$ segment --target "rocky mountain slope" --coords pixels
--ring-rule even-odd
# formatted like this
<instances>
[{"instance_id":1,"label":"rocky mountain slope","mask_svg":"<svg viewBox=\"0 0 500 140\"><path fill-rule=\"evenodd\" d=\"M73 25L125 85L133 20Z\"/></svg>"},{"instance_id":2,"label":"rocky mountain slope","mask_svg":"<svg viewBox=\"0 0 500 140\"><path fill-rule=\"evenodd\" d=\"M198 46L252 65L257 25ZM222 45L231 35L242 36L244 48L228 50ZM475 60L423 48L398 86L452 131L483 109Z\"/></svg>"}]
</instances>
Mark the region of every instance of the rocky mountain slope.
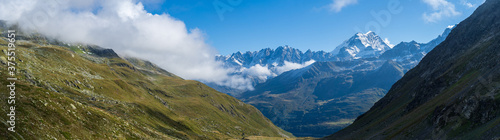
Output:
<instances>
[{"instance_id":1,"label":"rocky mountain slope","mask_svg":"<svg viewBox=\"0 0 500 140\"><path fill-rule=\"evenodd\" d=\"M45 38L39 35L24 35L18 30L16 40L16 80L16 132L0 131L0 137L11 139L219 139L242 138L250 136L293 137L291 134L277 127L254 107L223 93L217 91L197 81L184 80L166 71L147 61L133 58L121 59L113 50L82 44L68 44ZM6 53L7 47L6 31L3 27L0 42L0 47L3 51L0 55L0 75L1 83L5 86L0 86L0 91L8 91L7 70L8 57ZM6 101L9 96L1 95L0 112L9 112L9 105ZM0 117L2 129L6 130L9 125L7 121L8 117Z\"/></svg>"},{"instance_id":2,"label":"rocky mountain slope","mask_svg":"<svg viewBox=\"0 0 500 140\"><path fill-rule=\"evenodd\" d=\"M471 16L459 24L441 44L434 49L413 69L408 72L402 79L395 83L385 97L378 101L368 112L357 118L352 125L326 138L327 139L496 139L500 138L500 73L499 69L500 54L500 0L487 0Z\"/></svg>"},{"instance_id":3,"label":"rocky mountain slope","mask_svg":"<svg viewBox=\"0 0 500 140\"><path fill-rule=\"evenodd\" d=\"M265 116L272 120L275 124L297 136L304 136L323 137L341 129L352 123L356 117L368 110L375 102L384 96L394 83L402 77L408 70L412 68L427 54L426 50L434 48L433 43L443 36L447 36L449 32L452 28L447 28L443 34L429 43L406 42L402 42L391 49L386 45L382 45L381 49L390 49L381 54L371 58L343 59L339 61L333 61L317 62L305 68L289 71L255 86L255 90L245 92L238 97L245 102L253 105L259 109ZM380 38L373 33L366 34L358 34L349 41L351 45L341 45L337 48L345 48L341 51L363 45L361 37L372 36L368 38ZM365 41L367 47L380 45L372 45L374 41ZM373 53L380 52L371 50L364 50L364 52L369 51ZM361 43L356 45L356 42Z\"/></svg>"}]
</instances>

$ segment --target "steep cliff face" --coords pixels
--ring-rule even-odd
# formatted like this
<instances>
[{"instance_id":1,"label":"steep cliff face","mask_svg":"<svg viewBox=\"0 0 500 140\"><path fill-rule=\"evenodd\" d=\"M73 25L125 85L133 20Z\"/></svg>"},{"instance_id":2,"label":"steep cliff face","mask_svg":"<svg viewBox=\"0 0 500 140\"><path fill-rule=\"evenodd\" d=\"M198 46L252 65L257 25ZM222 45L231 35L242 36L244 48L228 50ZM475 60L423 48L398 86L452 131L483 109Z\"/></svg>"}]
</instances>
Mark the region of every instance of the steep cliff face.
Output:
<instances>
[{"instance_id":1,"label":"steep cliff face","mask_svg":"<svg viewBox=\"0 0 500 140\"><path fill-rule=\"evenodd\" d=\"M15 139L220 139L241 138L250 136L293 137L290 133L283 131L262 115L257 109L226 94L218 92L200 82L182 79L166 71L147 61L133 58L122 59L113 50L80 44L70 44L47 40L38 35L25 35L19 32L16 37L16 60L12 62L17 66L16 73L18 80L16 84L16 132L0 131L0 138ZM0 42L0 49L4 51L0 55L0 83L8 86L7 75L7 69L8 57L5 52L8 43L3 33ZM9 105L6 101L9 96L1 95L0 112L8 112ZM0 126L5 129L10 126L6 117L0 117ZM0 92L8 91L7 86L0 86Z\"/></svg>"},{"instance_id":2,"label":"steep cliff face","mask_svg":"<svg viewBox=\"0 0 500 140\"><path fill-rule=\"evenodd\" d=\"M447 39L426 55L423 60L392 87L385 97L380 100L367 112L361 116L350 126L326 138L327 139L422 139L451 139L455 138L472 139L488 139L500 137L500 69L500 16L500 0L488 0L477 9L471 16L459 24L449 35Z\"/></svg>"}]
</instances>

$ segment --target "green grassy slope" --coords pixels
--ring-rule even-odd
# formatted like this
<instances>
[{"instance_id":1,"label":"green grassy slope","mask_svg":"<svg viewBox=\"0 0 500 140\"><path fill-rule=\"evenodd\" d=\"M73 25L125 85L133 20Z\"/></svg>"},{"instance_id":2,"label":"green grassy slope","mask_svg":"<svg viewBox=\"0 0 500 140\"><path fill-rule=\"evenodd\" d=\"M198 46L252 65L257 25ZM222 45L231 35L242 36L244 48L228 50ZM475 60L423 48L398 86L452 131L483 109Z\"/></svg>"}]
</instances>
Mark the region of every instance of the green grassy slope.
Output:
<instances>
[{"instance_id":1,"label":"green grassy slope","mask_svg":"<svg viewBox=\"0 0 500 140\"><path fill-rule=\"evenodd\" d=\"M293 137L290 133L284 131L274 125L255 108L232 97L216 91L200 82L182 79L146 61L130 58L126 60L112 55L100 56L110 54L109 49L106 53L92 52L92 46L76 45L63 45L59 43L47 43L47 40L32 36L25 40L18 40L16 52L17 62L17 115L16 134L0 130L0 136L8 138L27 139L173 139L219 139L240 138L248 136ZM6 76L6 56L5 51L0 54L0 80L3 85L7 85ZM2 93L0 107L1 112L7 112L7 95ZM7 46L6 37L0 40L0 49L5 50ZM6 129L7 116L0 117L1 127ZM7 92L7 86L0 86L0 91Z\"/></svg>"}]
</instances>

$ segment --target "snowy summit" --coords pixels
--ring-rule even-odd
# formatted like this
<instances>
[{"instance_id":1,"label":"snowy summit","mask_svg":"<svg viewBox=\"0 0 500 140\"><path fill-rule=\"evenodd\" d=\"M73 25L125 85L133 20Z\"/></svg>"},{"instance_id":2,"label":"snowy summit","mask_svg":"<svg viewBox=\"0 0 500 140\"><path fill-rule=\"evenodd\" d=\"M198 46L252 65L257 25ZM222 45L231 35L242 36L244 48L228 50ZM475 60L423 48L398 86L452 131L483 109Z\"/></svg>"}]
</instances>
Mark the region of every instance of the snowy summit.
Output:
<instances>
[{"instance_id":1,"label":"snowy summit","mask_svg":"<svg viewBox=\"0 0 500 140\"><path fill-rule=\"evenodd\" d=\"M378 35L371 31L368 32L363 34L364 33L358 33L349 39L345 41L340 45L334 49L331 54L337 55L341 57L351 57L355 59L360 58L364 58L375 57L380 55L384 52L391 49L390 45L388 44L381 38Z\"/></svg>"}]
</instances>

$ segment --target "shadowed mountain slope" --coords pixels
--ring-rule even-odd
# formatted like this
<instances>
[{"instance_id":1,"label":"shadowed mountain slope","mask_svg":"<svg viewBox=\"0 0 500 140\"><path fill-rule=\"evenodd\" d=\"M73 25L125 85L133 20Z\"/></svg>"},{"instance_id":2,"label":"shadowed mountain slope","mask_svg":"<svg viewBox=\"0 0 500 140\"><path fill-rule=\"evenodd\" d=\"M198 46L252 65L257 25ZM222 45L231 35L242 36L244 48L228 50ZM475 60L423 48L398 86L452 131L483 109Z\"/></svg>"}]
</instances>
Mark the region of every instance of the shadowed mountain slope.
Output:
<instances>
[{"instance_id":1,"label":"shadowed mountain slope","mask_svg":"<svg viewBox=\"0 0 500 140\"><path fill-rule=\"evenodd\" d=\"M500 135L500 81L500 8L500 0L486 0L471 16L459 24L449 35L447 39L430 52L420 63L393 86L386 96L377 102L368 112L357 118L353 124L325 139L498 139Z\"/></svg>"}]
</instances>

